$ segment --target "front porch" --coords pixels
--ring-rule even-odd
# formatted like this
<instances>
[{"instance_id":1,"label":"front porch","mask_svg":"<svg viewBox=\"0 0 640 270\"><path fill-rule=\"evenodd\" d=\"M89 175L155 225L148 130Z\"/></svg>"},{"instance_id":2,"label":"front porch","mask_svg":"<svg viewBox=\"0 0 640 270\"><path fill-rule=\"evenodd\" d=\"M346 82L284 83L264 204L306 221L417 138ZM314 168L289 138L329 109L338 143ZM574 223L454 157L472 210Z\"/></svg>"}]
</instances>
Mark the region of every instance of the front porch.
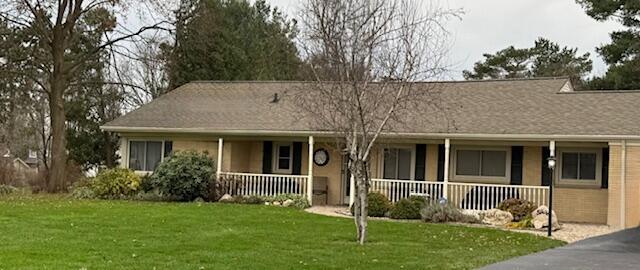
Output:
<instances>
[{"instance_id":1,"label":"front porch","mask_svg":"<svg viewBox=\"0 0 640 270\"><path fill-rule=\"evenodd\" d=\"M635 156L636 146L623 146L620 142L590 141L499 140L443 139L395 139L385 138L376 145L369 162L371 181L370 190L382 193L394 202L413 195L424 196L434 201L443 198L462 209L483 210L492 208L505 199L514 197L528 200L537 205L548 205L549 185L554 182L554 208L561 221L636 226L635 211L625 211L621 205L634 203L638 198L622 195L622 180L634 177L635 169L626 169L626 155ZM163 146L155 151L162 154L173 151L193 150L207 152L217 164L217 176L226 183L226 192L232 195L275 196L279 194L296 194L307 197L313 205L349 205L353 200L352 184L341 152L336 149L332 138L296 137L252 137L234 136L213 138L209 137L159 135L155 137L142 137L134 136L124 139L121 148L128 151L134 142L138 150L123 153L123 164L129 164L129 168L143 168L151 172L154 162L161 162L160 154L153 155L157 161L149 162L150 154L144 155L153 146ZM554 174L547 168L547 158L553 155L559 160ZM635 194L637 188L628 184L627 194Z\"/></svg>"}]
</instances>

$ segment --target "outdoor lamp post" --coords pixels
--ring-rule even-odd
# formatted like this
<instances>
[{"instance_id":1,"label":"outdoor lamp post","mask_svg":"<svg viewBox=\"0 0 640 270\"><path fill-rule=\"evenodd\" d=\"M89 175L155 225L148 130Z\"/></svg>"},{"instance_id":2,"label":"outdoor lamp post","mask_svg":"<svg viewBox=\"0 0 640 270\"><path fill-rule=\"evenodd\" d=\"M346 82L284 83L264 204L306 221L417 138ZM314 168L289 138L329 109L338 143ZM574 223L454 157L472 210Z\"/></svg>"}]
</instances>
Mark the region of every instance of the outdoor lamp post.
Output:
<instances>
[{"instance_id":1,"label":"outdoor lamp post","mask_svg":"<svg viewBox=\"0 0 640 270\"><path fill-rule=\"evenodd\" d=\"M548 163L548 168L550 169L551 173L551 180L549 184L549 188L548 213L548 236L551 237L552 233L552 214L553 192L553 185L555 173L554 172L556 164L556 160L555 156L551 156L547 159Z\"/></svg>"}]
</instances>

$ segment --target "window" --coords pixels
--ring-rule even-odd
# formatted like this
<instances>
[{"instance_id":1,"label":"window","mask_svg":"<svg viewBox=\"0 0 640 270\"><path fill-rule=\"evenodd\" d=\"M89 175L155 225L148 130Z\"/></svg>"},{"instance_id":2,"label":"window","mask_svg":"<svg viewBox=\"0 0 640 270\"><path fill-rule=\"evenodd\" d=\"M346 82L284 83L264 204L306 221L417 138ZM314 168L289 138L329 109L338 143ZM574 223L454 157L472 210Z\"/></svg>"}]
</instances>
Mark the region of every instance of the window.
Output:
<instances>
[{"instance_id":1,"label":"window","mask_svg":"<svg viewBox=\"0 0 640 270\"><path fill-rule=\"evenodd\" d=\"M292 173L292 165L293 151L291 143L275 143L274 159L275 161L273 171L277 173L283 173L288 174Z\"/></svg>"},{"instance_id":2,"label":"window","mask_svg":"<svg viewBox=\"0 0 640 270\"><path fill-rule=\"evenodd\" d=\"M579 185L600 185L601 178L602 158L600 149L559 149L558 154L560 168L558 168L559 180L560 184Z\"/></svg>"},{"instance_id":3,"label":"window","mask_svg":"<svg viewBox=\"0 0 640 270\"><path fill-rule=\"evenodd\" d=\"M129 141L129 169L137 171L153 171L158 166L161 161L171 153L172 149L172 141Z\"/></svg>"},{"instance_id":4,"label":"window","mask_svg":"<svg viewBox=\"0 0 640 270\"><path fill-rule=\"evenodd\" d=\"M394 179L409 180L413 179L414 153L414 148L387 148L383 150L384 157L383 158L383 179Z\"/></svg>"},{"instance_id":5,"label":"window","mask_svg":"<svg viewBox=\"0 0 640 270\"><path fill-rule=\"evenodd\" d=\"M466 147L457 147L454 152L454 179L463 181L467 180L472 181L478 180L492 182L508 182L510 171L510 152L509 148L471 147Z\"/></svg>"}]
</instances>

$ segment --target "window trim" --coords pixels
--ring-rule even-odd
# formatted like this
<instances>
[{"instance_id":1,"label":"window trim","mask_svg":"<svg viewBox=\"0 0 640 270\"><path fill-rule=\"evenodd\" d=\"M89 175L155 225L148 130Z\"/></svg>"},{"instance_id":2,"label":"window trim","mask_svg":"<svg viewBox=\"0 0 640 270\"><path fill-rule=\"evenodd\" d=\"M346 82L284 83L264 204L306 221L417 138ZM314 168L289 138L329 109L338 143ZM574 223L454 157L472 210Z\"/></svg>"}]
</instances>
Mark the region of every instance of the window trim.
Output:
<instances>
[{"instance_id":1,"label":"window trim","mask_svg":"<svg viewBox=\"0 0 640 270\"><path fill-rule=\"evenodd\" d=\"M380 148L380 152L378 164L378 174L380 178L384 179L384 160L385 162L384 154L385 150L390 149L406 149L411 151L410 177L409 181L410 180L415 180L415 171L416 149L415 145L388 145ZM389 179L392 180L401 180L399 179ZM397 167L396 172L397 174Z\"/></svg>"},{"instance_id":2,"label":"window trim","mask_svg":"<svg viewBox=\"0 0 640 270\"><path fill-rule=\"evenodd\" d=\"M482 183L497 184L509 184L511 181L512 150L510 146L483 146L461 145L452 146L452 153L450 159L451 168L449 173L450 177L453 181L460 182ZM457 172L457 156L459 150L489 151L502 151L506 152L505 163L505 177L495 176L480 176L458 175Z\"/></svg>"},{"instance_id":3,"label":"window trim","mask_svg":"<svg viewBox=\"0 0 640 270\"><path fill-rule=\"evenodd\" d=\"M558 148L556 155L558 160L557 164L557 168L555 170L555 184L559 186L572 187L595 187L600 188L602 181L602 175L603 157L602 148ZM562 178L563 162L563 153L589 153L596 154L595 180L590 180L570 179Z\"/></svg>"},{"instance_id":4,"label":"window trim","mask_svg":"<svg viewBox=\"0 0 640 270\"><path fill-rule=\"evenodd\" d=\"M291 142L275 142L273 143L272 164L272 171L273 173L282 174L292 174L293 172L293 143ZM281 146L288 146L289 148L289 169L279 169L279 164L280 160L279 155Z\"/></svg>"},{"instance_id":5,"label":"window trim","mask_svg":"<svg viewBox=\"0 0 640 270\"><path fill-rule=\"evenodd\" d=\"M165 159L165 146L167 141L169 141L173 142L173 140L167 139L145 138L135 138L133 139L127 139L127 141L126 146L127 144L126 160L125 165L126 163L126 168L129 169L133 170L135 173L144 174L152 173L154 171L140 170L134 170L130 168L130 160L131 146L131 142L161 142L161 158L160 162L163 162ZM145 160L146 158L146 143L145 145ZM146 159L145 162L146 164Z\"/></svg>"}]
</instances>

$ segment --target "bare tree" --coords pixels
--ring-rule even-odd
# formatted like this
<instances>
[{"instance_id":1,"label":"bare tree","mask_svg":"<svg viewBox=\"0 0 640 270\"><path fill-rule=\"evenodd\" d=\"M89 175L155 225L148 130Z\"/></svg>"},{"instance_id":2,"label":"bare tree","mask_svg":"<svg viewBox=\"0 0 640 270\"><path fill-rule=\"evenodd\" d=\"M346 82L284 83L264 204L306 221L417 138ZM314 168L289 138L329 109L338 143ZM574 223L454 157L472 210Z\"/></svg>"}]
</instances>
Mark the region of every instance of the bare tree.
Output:
<instances>
[{"instance_id":1,"label":"bare tree","mask_svg":"<svg viewBox=\"0 0 640 270\"><path fill-rule=\"evenodd\" d=\"M66 176L65 169L67 160L65 130L66 126L65 109L65 97L71 86L84 83L78 80L78 76L84 69L86 63L96 59L107 50L116 48L119 44L133 39L140 36L147 31L161 29L166 22L158 21L130 31L126 26L119 24L115 14L127 8L125 1L114 0L10 0L0 8L0 18L11 23L30 30L30 42L34 43L34 53L29 60L29 64L35 71L29 73L34 82L46 95L49 106L49 116L51 132L51 161L49 175L48 190L52 192L62 191L66 188ZM99 44L89 47L78 46L86 37L99 37ZM136 5L144 5L144 2L137 2Z\"/></svg>"},{"instance_id":2,"label":"bare tree","mask_svg":"<svg viewBox=\"0 0 640 270\"><path fill-rule=\"evenodd\" d=\"M436 103L437 84L423 84L418 82L436 78L445 71L443 60L446 49L446 32L441 22L451 16L457 16L458 12L433 6L424 6L421 1L399 0L309 0L301 10L302 44L313 73L314 83L306 84L295 98L297 107L302 109L315 129L335 132L339 144L348 158L348 167L355 185L354 218L357 231L357 240L361 245L366 242L368 209L367 196L370 184L369 165L372 149L380 137L399 129L413 110Z\"/></svg>"}]
</instances>

